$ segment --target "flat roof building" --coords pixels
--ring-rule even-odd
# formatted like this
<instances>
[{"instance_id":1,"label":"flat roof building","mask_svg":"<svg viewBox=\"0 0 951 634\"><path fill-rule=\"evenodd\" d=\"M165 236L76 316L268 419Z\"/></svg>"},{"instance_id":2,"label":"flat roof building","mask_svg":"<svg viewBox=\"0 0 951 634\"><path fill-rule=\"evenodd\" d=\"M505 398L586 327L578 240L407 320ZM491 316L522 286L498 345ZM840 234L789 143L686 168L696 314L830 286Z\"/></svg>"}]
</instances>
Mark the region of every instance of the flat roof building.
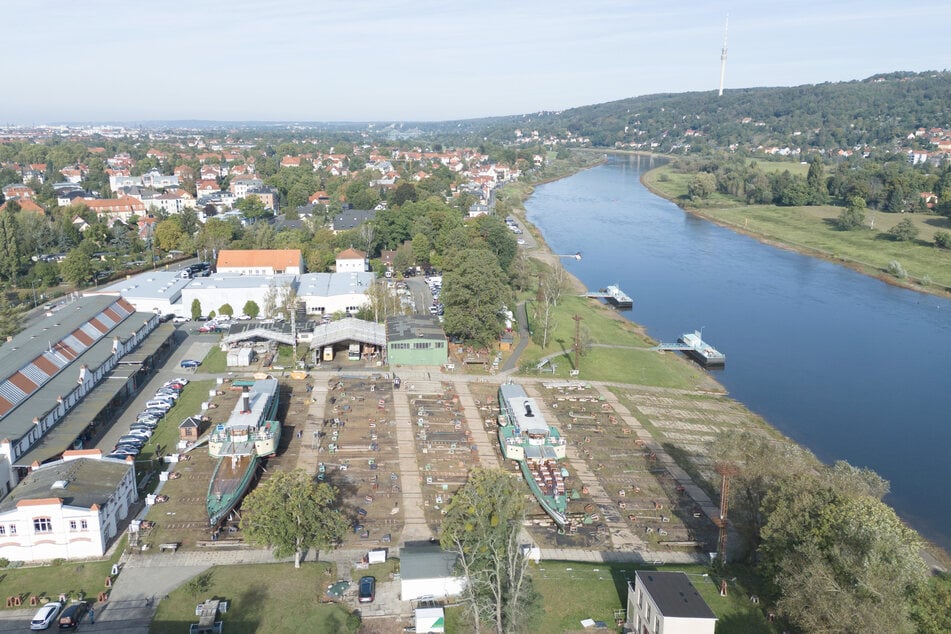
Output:
<instances>
[{"instance_id":1,"label":"flat roof building","mask_svg":"<svg viewBox=\"0 0 951 634\"><path fill-rule=\"evenodd\" d=\"M448 360L448 348L445 334L436 317L414 315L412 316L395 316L386 319L387 361L390 365L432 365L437 366L444 365Z\"/></svg>"},{"instance_id":2,"label":"flat roof building","mask_svg":"<svg viewBox=\"0 0 951 634\"><path fill-rule=\"evenodd\" d=\"M636 571L634 584L628 583L627 623L633 632L640 634L714 634L717 618L683 572Z\"/></svg>"}]
</instances>

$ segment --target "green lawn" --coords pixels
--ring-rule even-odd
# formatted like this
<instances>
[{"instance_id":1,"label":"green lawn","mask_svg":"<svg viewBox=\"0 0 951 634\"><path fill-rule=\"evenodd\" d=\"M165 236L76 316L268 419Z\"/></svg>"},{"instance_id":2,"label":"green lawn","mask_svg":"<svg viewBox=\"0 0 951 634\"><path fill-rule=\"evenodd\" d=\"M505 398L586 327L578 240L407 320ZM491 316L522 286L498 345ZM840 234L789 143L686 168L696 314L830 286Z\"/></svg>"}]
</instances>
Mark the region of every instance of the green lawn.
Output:
<instances>
[{"instance_id":1,"label":"green lawn","mask_svg":"<svg viewBox=\"0 0 951 634\"><path fill-rule=\"evenodd\" d=\"M562 356L551 359L557 367L554 377L567 378L574 367L573 347L575 322L572 317L576 314L582 316L581 326L589 335L592 343L623 346L628 348L589 347L580 359L579 378L583 380L600 380L686 389L711 388L705 372L672 354L631 348L647 348L654 344L639 333L635 325L618 317L611 308L599 304L597 300L588 299L568 293L562 297L556 310L555 325L548 347L544 349L535 343L530 344L522 356L521 366L531 368L532 374L538 360L553 353L564 352ZM540 328L532 316L535 306L534 299L525 305L532 328Z\"/></svg>"},{"instance_id":2,"label":"green lawn","mask_svg":"<svg viewBox=\"0 0 951 634\"><path fill-rule=\"evenodd\" d=\"M208 391L216 384L213 380L191 381L183 390L180 397L159 424L149 442L145 445L136 460L151 460L155 455L157 446L161 445L165 454L169 453L169 448L174 447L179 439L178 425L186 418L200 413L200 404L208 399Z\"/></svg>"},{"instance_id":3,"label":"green lawn","mask_svg":"<svg viewBox=\"0 0 951 634\"><path fill-rule=\"evenodd\" d=\"M206 599L215 598L228 601L228 612L221 617L226 632L233 634L265 632L282 633L338 633L355 632L359 621L350 618L350 610L344 605L321 602L326 587L336 579L329 572L331 564L319 563L306 563L296 571L290 563L277 564L243 565L211 568L208 585L203 589L193 588L191 582L184 584L159 603L150 630L153 634L178 634L188 631L189 624L196 623L195 606Z\"/></svg>"},{"instance_id":4,"label":"green lawn","mask_svg":"<svg viewBox=\"0 0 951 634\"><path fill-rule=\"evenodd\" d=\"M215 345L209 351L202 361L199 371L206 373L224 373L228 370L226 364L227 358L225 352L221 350L219 346ZM207 337L211 337L215 335L203 335ZM215 341L217 345L218 340L216 337Z\"/></svg>"},{"instance_id":5,"label":"green lawn","mask_svg":"<svg viewBox=\"0 0 951 634\"><path fill-rule=\"evenodd\" d=\"M0 571L0 597L5 598L0 607L6 607L5 597L20 595L24 605L28 605L29 596L48 597L56 601L61 593L67 594L70 599L76 599L80 596L94 600L100 591L105 591L105 579L110 573L112 565L117 562L123 549L119 547L112 559L96 561L76 562L66 562L55 565L32 567L7 568Z\"/></svg>"},{"instance_id":6,"label":"green lawn","mask_svg":"<svg viewBox=\"0 0 951 634\"><path fill-rule=\"evenodd\" d=\"M544 599L544 616L536 631L553 632L582 629L580 621L586 618L603 621L614 631L615 611L627 608L627 580L633 580L635 569L655 569L648 566L637 566L633 564L594 564L546 561L530 569L535 586ZM749 600L750 592L744 585L745 577L731 570L729 578L738 580L728 582L728 597L720 597L716 582L708 576L709 570L701 566L668 566L659 569L666 571L682 571L688 574L691 581L719 619L716 631L720 634L769 634L773 632L758 605Z\"/></svg>"},{"instance_id":7,"label":"green lawn","mask_svg":"<svg viewBox=\"0 0 951 634\"><path fill-rule=\"evenodd\" d=\"M893 214L866 210L865 227L849 231L838 230L835 220L843 208L834 206L779 207L772 205L747 205L722 194L715 194L703 201L686 201L687 184L693 175L677 173L668 165L646 173L644 182L654 191L720 223L766 239L850 265L872 275L885 275L894 260L900 263L912 281L926 287L951 289L951 251L937 248L932 244L936 230L951 231L951 223L947 218L928 214ZM886 234L889 229L907 217L919 228L918 240L895 242ZM783 166L787 164L764 163L770 166Z\"/></svg>"}]
</instances>

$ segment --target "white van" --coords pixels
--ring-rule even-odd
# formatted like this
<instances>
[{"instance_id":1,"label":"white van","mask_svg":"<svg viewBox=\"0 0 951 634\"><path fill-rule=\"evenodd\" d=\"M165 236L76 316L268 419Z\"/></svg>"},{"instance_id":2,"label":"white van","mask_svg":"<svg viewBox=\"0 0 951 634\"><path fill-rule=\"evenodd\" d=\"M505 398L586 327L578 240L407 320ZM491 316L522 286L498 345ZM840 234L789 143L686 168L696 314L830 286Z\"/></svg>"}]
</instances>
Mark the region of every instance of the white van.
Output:
<instances>
[{"instance_id":1,"label":"white van","mask_svg":"<svg viewBox=\"0 0 951 634\"><path fill-rule=\"evenodd\" d=\"M172 407L172 403L168 401L164 400L151 400L146 403L146 409L160 409L164 411L168 411Z\"/></svg>"}]
</instances>

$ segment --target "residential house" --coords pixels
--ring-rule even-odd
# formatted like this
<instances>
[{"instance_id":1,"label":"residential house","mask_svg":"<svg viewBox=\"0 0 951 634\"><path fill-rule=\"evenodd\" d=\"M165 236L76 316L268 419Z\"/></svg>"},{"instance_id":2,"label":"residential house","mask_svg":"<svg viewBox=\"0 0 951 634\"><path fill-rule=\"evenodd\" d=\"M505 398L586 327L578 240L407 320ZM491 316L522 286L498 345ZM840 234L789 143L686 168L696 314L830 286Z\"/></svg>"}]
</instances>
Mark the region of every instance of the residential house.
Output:
<instances>
[{"instance_id":1,"label":"residential house","mask_svg":"<svg viewBox=\"0 0 951 634\"><path fill-rule=\"evenodd\" d=\"M148 206L149 210L159 210L169 214L180 214L186 209L194 208L196 204L196 199L182 189L176 189L176 190L157 195L146 202Z\"/></svg>"},{"instance_id":2,"label":"residential house","mask_svg":"<svg viewBox=\"0 0 951 634\"><path fill-rule=\"evenodd\" d=\"M106 218L110 227L117 219L127 223L131 217L135 215L142 215L146 212L146 208L143 202L128 196L115 199L84 199L80 202L86 206L93 212Z\"/></svg>"},{"instance_id":3,"label":"residential house","mask_svg":"<svg viewBox=\"0 0 951 634\"><path fill-rule=\"evenodd\" d=\"M276 189L264 186L259 188L249 189L246 193L246 197L256 197L261 201L265 209L276 212L278 210L279 200L279 194Z\"/></svg>"},{"instance_id":4,"label":"residential house","mask_svg":"<svg viewBox=\"0 0 951 634\"><path fill-rule=\"evenodd\" d=\"M348 208L343 210L334 217L331 224L331 230L335 233L346 230L353 229L360 226L365 222L372 221L376 215L376 210L357 210Z\"/></svg>"},{"instance_id":5,"label":"residential house","mask_svg":"<svg viewBox=\"0 0 951 634\"><path fill-rule=\"evenodd\" d=\"M336 273L362 272L366 272L370 270L367 253L353 248L349 248L336 255Z\"/></svg>"},{"instance_id":6,"label":"residential house","mask_svg":"<svg viewBox=\"0 0 951 634\"><path fill-rule=\"evenodd\" d=\"M264 187L263 180L255 177L245 176L241 176L232 180L230 188L231 191L238 200L246 197L250 191L260 189Z\"/></svg>"},{"instance_id":7,"label":"residential house","mask_svg":"<svg viewBox=\"0 0 951 634\"><path fill-rule=\"evenodd\" d=\"M32 188L24 184L18 183L12 183L3 187L2 191L4 198L9 199L14 198L25 199L32 198L35 194Z\"/></svg>"},{"instance_id":8,"label":"residential house","mask_svg":"<svg viewBox=\"0 0 951 634\"><path fill-rule=\"evenodd\" d=\"M21 212L27 212L37 214L41 216L45 216L46 210L40 205L30 198L8 198L0 207L0 212L7 211L14 202L19 206Z\"/></svg>"}]
</instances>

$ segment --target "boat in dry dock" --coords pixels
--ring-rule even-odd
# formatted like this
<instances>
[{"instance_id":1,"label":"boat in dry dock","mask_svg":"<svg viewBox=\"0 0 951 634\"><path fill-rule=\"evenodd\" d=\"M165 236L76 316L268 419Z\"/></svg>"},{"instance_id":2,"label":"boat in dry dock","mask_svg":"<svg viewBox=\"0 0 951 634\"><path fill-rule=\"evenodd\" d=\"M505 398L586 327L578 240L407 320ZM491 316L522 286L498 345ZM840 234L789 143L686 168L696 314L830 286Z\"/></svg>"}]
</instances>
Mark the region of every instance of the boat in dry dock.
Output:
<instances>
[{"instance_id":1,"label":"boat in dry dock","mask_svg":"<svg viewBox=\"0 0 951 634\"><path fill-rule=\"evenodd\" d=\"M274 379L263 379L244 386L243 391L227 422L218 425L212 430L209 440L209 455L219 460L209 485L206 502L210 525L215 526L240 502L252 482L260 460L276 453L281 437L281 423L276 419L279 402L279 390L278 381Z\"/></svg>"},{"instance_id":2,"label":"boat in dry dock","mask_svg":"<svg viewBox=\"0 0 951 634\"><path fill-rule=\"evenodd\" d=\"M510 383L499 386L500 415L498 436L503 456L519 463L524 479L540 505L562 530L568 525L567 511L568 499L565 482L569 472L559 462L566 457L567 443L556 428L548 424L532 398L528 397L523 388L519 384Z\"/></svg>"}]
</instances>

